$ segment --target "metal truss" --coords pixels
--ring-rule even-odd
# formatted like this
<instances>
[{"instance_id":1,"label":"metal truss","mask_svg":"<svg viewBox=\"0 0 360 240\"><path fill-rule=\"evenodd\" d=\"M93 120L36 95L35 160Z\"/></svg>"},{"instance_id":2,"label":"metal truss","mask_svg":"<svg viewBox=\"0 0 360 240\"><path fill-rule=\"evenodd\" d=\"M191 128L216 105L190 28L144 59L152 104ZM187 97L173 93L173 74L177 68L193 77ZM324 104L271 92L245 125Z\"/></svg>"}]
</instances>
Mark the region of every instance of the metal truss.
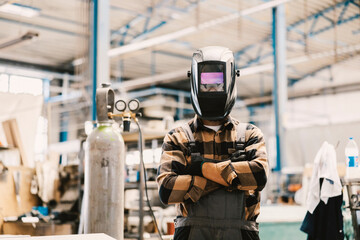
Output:
<instances>
[{"instance_id":1,"label":"metal truss","mask_svg":"<svg viewBox=\"0 0 360 240\"><path fill-rule=\"evenodd\" d=\"M337 26L341 25L360 18L360 0L345 0L311 15L287 26L287 33L292 36L287 41L306 46L306 39L321 40L316 37L322 33L330 30ZM148 34L163 26L172 19L171 14L158 20L154 20L155 9L164 8L169 8L175 13L186 13L196 7L199 1L192 0L188 0L188 5L184 8L177 8L176 3L181 0L163 0L148 9L147 13L138 15L121 28L112 32L111 39L121 45L143 38ZM237 67L241 66L243 68L272 61L273 54L272 41L272 34L271 34L258 43L247 46L234 54L237 63ZM152 55L153 62L151 66L151 72L154 74L156 70L155 54L165 54L169 56L190 59L185 56L174 54L169 52L159 51L154 51ZM290 70L300 77L289 80L290 86L307 74L297 70L294 66L290 66ZM138 30L142 23L142 31L138 32L132 27L137 26ZM305 26L309 26L305 32ZM334 10L336 14L334 21ZM358 34L353 31L352 34Z\"/></svg>"},{"instance_id":2,"label":"metal truss","mask_svg":"<svg viewBox=\"0 0 360 240\"><path fill-rule=\"evenodd\" d=\"M346 18L345 17L350 5L356 6L354 7L360 8L359 1L353 0L347 0L342 2L338 3L334 6L329 7L323 10L297 22L287 27L288 31L294 31L304 37L312 37L335 27L335 25L340 25L351 21L360 18L359 12L353 15ZM299 26L305 23L307 21L311 21L311 26L308 32L306 34L304 31L300 30ZM340 8L340 13L335 22L327 15ZM324 20L328 22L328 24L322 28L316 29L317 24L320 20ZM301 44L305 44L303 41Z\"/></svg>"},{"instance_id":3,"label":"metal truss","mask_svg":"<svg viewBox=\"0 0 360 240\"><path fill-rule=\"evenodd\" d=\"M315 70L315 71L308 73L302 75L301 78L289 78L288 81L288 86L292 86L299 81L308 77L313 76L319 72L326 69L330 70L332 66L332 64L331 64L329 65L328 65L321 67L320 68Z\"/></svg>"},{"instance_id":4,"label":"metal truss","mask_svg":"<svg viewBox=\"0 0 360 240\"><path fill-rule=\"evenodd\" d=\"M331 71L333 64L330 64L323 66L309 73L302 74L300 78L289 78L288 81L288 86L292 86L296 83L308 77L310 77L314 76L321 71L325 70L329 70L330 72L330 77L331 75ZM340 63L348 60L355 56L352 54L344 58L337 62L338 63ZM327 81L331 81L334 79L331 77L327 78L322 78L324 81L329 80ZM318 76L317 78L319 78Z\"/></svg>"},{"instance_id":5,"label":"metal truss","mask_svg":"<svg viewBox=\"0 0 360 240\"><path fill-rule=\"evenodd\" d=\"M335 27L349 22L360 18L360 11L355 11L354 10L355 14L348 16L349 9L355 7L360 9L360 1L354 0L346 0L336 4L316 13L309 16L305 19L302 19L286 27L288 33L293 32L298 34L301 37L297 39L287 39L288 41L293 42L306 46L306 38L311 38L318 40L316 36ZM237 67L241 66L243 68L251 66L257 64L261 63L273 56L273 50L271 47L271 36L268 36L259 43L247 46L239 51L235 53L235 58L237 62ZM310 22L310 28L308 32L304 32L304 24ZM333 16L333 11L339 12L338 17L337 15L335 21L328 16L329 15ZM321 28L317 28L319 21L324 21L329 23L321 26ZM358 34L353 31L352 34Z\"/></svg>"},{"instance_id":6,"label":"metal truss","mask_svg":"<svg viewBox=\"0 0 360 240\"><path fill-rule=\"evenodd\" d=\"M162 0L152 7L148 7L147 12L143 14L139 14L121 27L119 29L111 31L111 35L110 39L112 45L121 46L128 43L140 40L146 37L150 33L151 33L165 25L168 22L173 19L176 14L188 13L197 6L199 1L186 0L187 6L185 7L179 7L177 2L181 0ZM160 20L155 20L154 15L157 9L161 8L165 8L169 9L169 14ZM139 27L142 23L142 32L134 29L135 26Z\"/></svg>"}]
</instances>

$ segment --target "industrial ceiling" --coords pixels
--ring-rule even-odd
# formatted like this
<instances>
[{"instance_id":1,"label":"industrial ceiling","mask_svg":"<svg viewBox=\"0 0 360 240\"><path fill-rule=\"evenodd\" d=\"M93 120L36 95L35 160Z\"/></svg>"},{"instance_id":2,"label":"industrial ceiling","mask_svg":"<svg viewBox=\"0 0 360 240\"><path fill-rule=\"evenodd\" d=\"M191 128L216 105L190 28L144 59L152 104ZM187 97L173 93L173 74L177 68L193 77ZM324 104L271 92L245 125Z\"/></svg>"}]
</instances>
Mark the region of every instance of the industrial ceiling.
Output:
<instances>
[{"instance_id":1,"label":"industrial ceiling","mask_svg":"<svg viewBox=\"0 0 360 240\"><path fill-rule=\"evenodd\" d=\"M242 77L238 80L239 96L243 99L271 94L273 83L273 17L271 4L279 1L255 0L251 1L239 0L154 0L150 1L136 0L129 1L119 0L111 0L110 5L110 41L111 76L118 88L133 81L132 89L145 88L151 86L159 86L179 90L189 90L186 74L190 67L192 53L198 48L210 45L219 45L229 47L235 54L238 68L242 69ZM35 66L55 72L75 74L78 67L73 62L83 56L88 49L89 25L89 6L86 0L50 1L16 0L14 1L1 1L0 5L15 4L30 7L38 11L38 15L31 17L20 16L0 11L0 44L30 32L39 34L31 41L11 47L0 48L1 63L28 66ZM336 63L350 60L354 69L360 66L358 55L360 47L360 0L339 0L288 0L283 1L286 7L287 45L287 71L290 87L302 79ZM150 79L149 85L136 87L136 79ZM155 40L146 47L141 47L143 42ZM165 80L160 77L167 73ZM81 79L85 83L91 84L85 79ZM74 88L80 85L73 84Z\"/></svg>"}]
</instances>

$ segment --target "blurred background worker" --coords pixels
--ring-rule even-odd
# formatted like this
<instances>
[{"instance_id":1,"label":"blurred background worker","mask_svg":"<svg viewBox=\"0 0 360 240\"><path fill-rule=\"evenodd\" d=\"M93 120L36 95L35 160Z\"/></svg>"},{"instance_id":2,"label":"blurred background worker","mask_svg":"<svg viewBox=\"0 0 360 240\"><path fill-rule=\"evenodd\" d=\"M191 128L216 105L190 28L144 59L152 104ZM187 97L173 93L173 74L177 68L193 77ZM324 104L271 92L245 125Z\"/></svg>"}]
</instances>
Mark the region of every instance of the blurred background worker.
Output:
<instances>
[{"instance_id":1,"label":"blurred background worker","mask_svg":"<svg viewBox=\"0 0 360 240\"><path fill-rule=\"evenodd\" d=\"M229 115L234 105L237 93L235 79L239 75L239 71L235 71L234 55L228 48L211 46L200 49L193 54L192 66L189 74L191 86L191 99L196 115L191 121L170 131L165 137L162 149L163 151L157 179L160 198L164 204L177 204L177 216L175 220L175 232L174 239L225 239L251 240L259 239L258 225L255 221L260 212L260 192L266 184L268 171L268 163L263 134L256 126L240 122Z\"/></svg>"}]
</instances>

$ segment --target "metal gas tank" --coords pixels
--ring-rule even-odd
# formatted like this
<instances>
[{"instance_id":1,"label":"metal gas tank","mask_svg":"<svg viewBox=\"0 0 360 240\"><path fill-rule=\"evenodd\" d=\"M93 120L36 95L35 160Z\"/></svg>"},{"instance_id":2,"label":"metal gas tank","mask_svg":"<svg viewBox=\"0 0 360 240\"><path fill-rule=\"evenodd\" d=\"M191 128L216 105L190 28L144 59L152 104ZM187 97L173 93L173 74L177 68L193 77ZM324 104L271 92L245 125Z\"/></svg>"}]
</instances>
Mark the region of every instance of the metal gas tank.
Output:
<instances>
[{"instance_id":1,"label":"metal gas tank","mask_svg":"<svg viewBox=\"0 0 360 240\"><path fill-rule=\"evenodd\" d=\"M85 207L84 228L84 233L105 233L117 239L123 239L124 199L124 173L125 151L124 141L121 135L112 127L113 121L98 122L96 127L87 139L87 151L88 155L85 161L85 186L84 199L86 199Z\"/></svg>"}]
</instances>

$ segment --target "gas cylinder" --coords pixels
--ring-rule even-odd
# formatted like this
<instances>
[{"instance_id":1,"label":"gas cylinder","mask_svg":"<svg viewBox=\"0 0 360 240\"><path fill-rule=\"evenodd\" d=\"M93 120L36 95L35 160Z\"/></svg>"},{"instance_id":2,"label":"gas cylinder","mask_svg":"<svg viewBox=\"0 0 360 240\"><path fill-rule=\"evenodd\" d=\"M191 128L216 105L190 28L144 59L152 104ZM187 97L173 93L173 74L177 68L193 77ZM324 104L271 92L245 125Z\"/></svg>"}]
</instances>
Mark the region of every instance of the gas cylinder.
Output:
<instances>
[{"instance_id":1,"label":"gas cylinder","mask_svg":"<svg viewBox=\"0 0 360 240\"><path fill-rule=\"evenodd\" d=\"M124 173L125 151L124 141L120 133L113 128L114 121L108 117L108 112L113 112L114 106L114 93L109 84L103 84L102 88L98 88L96 92L96 98L97 120L96 127L87 138L87 156L85 162L85 166L84 215L84 233L104 233L114 238L119 240L123 239L124 211Z\"/></svg>"}]
</instances>

